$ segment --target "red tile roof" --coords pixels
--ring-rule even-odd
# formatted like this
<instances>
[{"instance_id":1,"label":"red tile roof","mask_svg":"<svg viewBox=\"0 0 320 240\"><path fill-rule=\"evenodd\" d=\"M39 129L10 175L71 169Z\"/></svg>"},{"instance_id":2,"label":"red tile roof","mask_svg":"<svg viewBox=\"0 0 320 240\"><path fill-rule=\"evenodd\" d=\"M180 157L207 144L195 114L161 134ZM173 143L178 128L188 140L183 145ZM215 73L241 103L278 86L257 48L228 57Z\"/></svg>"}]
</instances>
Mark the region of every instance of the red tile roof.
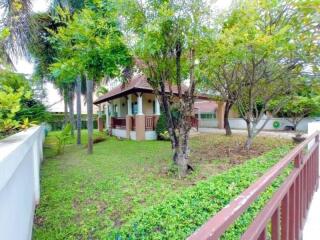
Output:
<instances>
[{"instance_id":1,"label":"red tile roof","mask_svg":"<svg viewBox=\"0 0 320 240\"><path fill-rule=\"evenodd\" d=\"M200 112L216 112L214 111L218 108L218 104L214 101L207 101L203 100L205 101L199 101L194 103L194 107L195 109L199 109Z\"/></svg>"},{"instance_id":2,"label":"red tile roof","mask_svg":"<svg viewBox=\"0 0 320 240\"><path fill-rule=\"evenodd\" d=\"M146 77L142 74L137 74L132 77L132 79L127 83L121 84L111 90L107 93L100 97L94 101L94 104L99 104L113 99L133 93L138 92L148 92L152 93L153 92L153 88L151 86L148 82ZM177 95L178 91L177 86L172 86L172 92ZM187 90L187 86L182 86L182 91ZM169 88L170 87L166 86L166 91L169 92ZM208 98L205 96L198 96L202 98Z\"/></svg>"}]
</instances>

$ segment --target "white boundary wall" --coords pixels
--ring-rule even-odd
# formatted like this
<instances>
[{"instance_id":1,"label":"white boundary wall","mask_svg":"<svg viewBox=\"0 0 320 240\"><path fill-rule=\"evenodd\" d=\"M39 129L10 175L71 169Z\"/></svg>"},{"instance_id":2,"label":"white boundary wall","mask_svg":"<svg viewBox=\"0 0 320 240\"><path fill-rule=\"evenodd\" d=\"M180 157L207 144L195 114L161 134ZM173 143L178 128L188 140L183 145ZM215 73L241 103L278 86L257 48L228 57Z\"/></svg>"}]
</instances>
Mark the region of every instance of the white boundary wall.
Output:
<instances>
[{"instance_id":1,"label":"white boundary wall","mask_svg":"<svg viewBox=\"0 0 320 240\"><path fill-rule=\"evenodd\" d=\"M271 118L268 122L264 128L264 130L284 130L285 126L292 126L292 125L289 121L284 118ZM229 118L230 127L233 129L246 129L246 125L245 121L241 118ZM320 119L319 117L315 118L305 118L298 124L297 129L299 131L307 132L308 130L308 123L316 121L319 121ZM205 121L201 119L199 125L199 127L213 127L213 128L217 127L217 121L216 119L209 121ZM274 121L279 121L280 123L280 127L276 129L272 126ZM262 119L258 125L259 128L263 123L264 123L265 119Z\"/></svg>"},{"instance_id":2,"label":"white boundary wall","mask_svg":"<svg viewBox=\"0 0 320 240\"><path fill-rule=\"evenodd\" d=\"M40 165L43 158L43 152L42 148L44 139L44 127L37 126L16 134L4 139L0 141L0 239L13 240L30 240L32 236L32 229L35 206L39 203L40 195L40 184L39 177Z\"/></svg>"}]
</instances>

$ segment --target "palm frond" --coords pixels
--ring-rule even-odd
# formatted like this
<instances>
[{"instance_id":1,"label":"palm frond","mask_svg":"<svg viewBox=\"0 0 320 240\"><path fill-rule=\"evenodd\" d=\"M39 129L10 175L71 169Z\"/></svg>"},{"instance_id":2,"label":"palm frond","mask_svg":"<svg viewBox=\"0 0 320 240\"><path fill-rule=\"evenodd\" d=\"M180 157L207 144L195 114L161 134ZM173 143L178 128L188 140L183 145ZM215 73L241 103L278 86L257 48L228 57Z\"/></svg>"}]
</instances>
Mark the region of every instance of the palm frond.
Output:
<instances>
[{"instance_id":1,"label":"palm frond","mask_svg":"<svg viewBox=\"0 0 320 240\"><path fill-rule=\"evenodd\" d=\"M32 21L30 21L31 14L32 10L32 5L31 0L0 0L0 8L3 12L3 15L0 21L0 29L8 28L10 31L9 37L5 40L4 44L6 52L11 56L15 55L16 56L28 56L27 45L30 38L30 30L32 27Z\"/></svg>"}]
</instances>

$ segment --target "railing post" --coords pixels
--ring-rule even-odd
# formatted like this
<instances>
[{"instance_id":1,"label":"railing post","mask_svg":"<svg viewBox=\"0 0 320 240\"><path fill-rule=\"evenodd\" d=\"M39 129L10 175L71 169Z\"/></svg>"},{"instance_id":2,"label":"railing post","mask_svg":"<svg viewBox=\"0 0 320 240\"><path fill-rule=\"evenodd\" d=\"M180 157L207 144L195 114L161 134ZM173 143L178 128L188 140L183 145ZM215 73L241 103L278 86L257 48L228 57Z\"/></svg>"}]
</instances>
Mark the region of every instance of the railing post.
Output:
<instances>
[{"instance_id":1,"label":"railing post","mask_svg":"<svg viewBox=\"0 0 320 240\"><path fill-rule=\"evenodd\" d=\"M295 223L295 234L298 239L300 233L301 219L301 183L300 179L301 171L300 171L299 175L298 175L294 185L295 185L295 217L294 215ZM302 161L301 152L295 157L294 162L294 164L295 168L300 169Z\"/></svg>"},{"instance_id":2,"label":"railing post","mask_svg":"<svg viewBox=\"0 0 320 240\"><path fill-rule=\"evenodd\" d=\"M272 234L271 232L272 238L270 239L275 240L280 240L280 211L278 207L277 209L274 213L271 220L271 226L272 230L271 228Z\"/></svg>"},{"instance_id":3,"label":"railing post","mask_svg":"<svg viewBox=\"0 0 320 240\"><path fill-rule=\"evenodd\" d=\"M289 240L289 198L290 192L288 192L282 201L281 206L281 239L284 240Z\"/></svg>"},{"instance_id":4,"label":"railing post","mask_svg":"<svg viewBox=\"0 0 320 240\"><path fill-rule=\"evenodd\" d=\"M290 191L289 200L289 240L295 240L295 228L296 224L295 213L296 212L295 205L295 184L294 182L290 188L289 193Z\"/></svg>"}]
</instances>

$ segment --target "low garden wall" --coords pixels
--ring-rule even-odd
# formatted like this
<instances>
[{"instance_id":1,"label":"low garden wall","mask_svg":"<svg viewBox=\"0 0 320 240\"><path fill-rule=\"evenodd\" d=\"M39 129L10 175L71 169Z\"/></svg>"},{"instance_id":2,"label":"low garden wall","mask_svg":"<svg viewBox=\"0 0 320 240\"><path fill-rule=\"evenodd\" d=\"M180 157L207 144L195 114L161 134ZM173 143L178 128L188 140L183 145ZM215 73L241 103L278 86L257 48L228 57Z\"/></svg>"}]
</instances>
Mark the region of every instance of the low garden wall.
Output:
<instances>
[{"instance_id":1,"label":"low garden wall","mask_svg":"<svg viewBox=\"0 0 320 240\"><path fill-rule=\"evenodd\" d=\"M29 240L32 236L32 229L35 206L39 202L40 196L40 187L39 174L40 166L43 156L44 126L37 126L8 137L0 141L0 227L0 239Z\"/></svg>"},{"instance_id":2,"label":"low garden wall","mask_svg":"<svg viewBox=\"0 0 320 240\"><path fill-rule=\"evenodd\" d=\"M292 122L291 124L287 119L283 118L271 118L268 122L264 128L264 130L284 130L286 126L292 126ZM246 122L241 118L231 118L229 119L230 127L233 129L246 129ZM307 132L308 128L308 123L320 120L319 116L318 118L305 118L298 124L297 129L298 131ZM216 119L212 121L205 121L201 120L200 122L200 126L198 127L205 127L203 128L212 127L214 128L217 127L217 121ZM277 128L274 127L273 124L276 121L280 123L279 127ZM265 119L262 119L258 125L258 129L264 123Z\"/></svg>"}]
</instances>

